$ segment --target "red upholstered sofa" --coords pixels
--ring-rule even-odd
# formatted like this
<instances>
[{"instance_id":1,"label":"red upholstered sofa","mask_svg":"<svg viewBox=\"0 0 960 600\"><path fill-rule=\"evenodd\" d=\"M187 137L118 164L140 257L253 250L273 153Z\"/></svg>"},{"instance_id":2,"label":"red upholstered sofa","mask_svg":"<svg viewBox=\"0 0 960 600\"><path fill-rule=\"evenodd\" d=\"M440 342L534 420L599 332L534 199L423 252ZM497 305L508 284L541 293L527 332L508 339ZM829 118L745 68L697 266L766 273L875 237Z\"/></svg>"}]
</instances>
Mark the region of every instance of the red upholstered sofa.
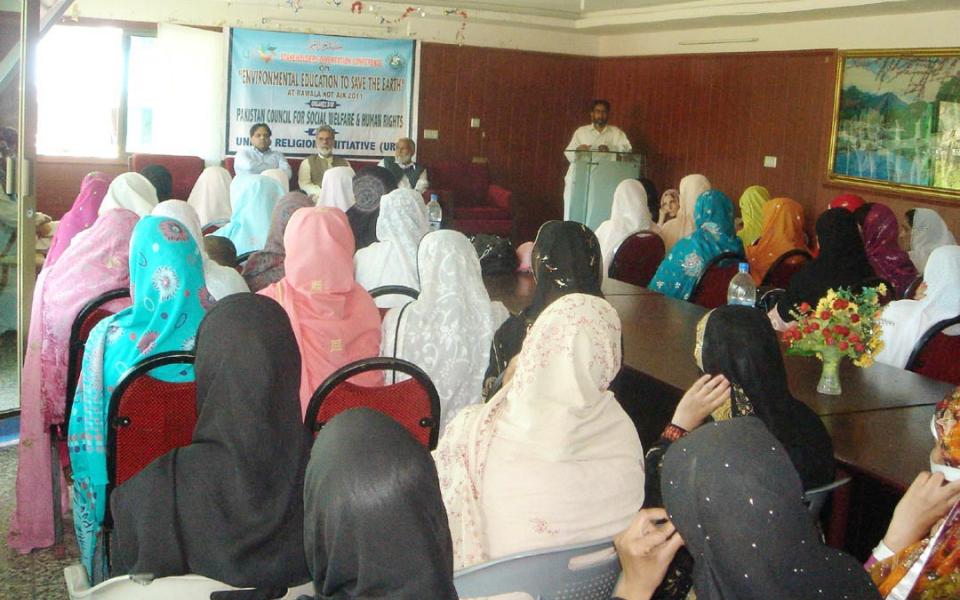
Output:
<instances>
[{"instance_id":1,"label":"red upholstered sofa","mask_svg":"<svg viewBox=\"0 0 960 600\"><path fill-rule=\"evenodd\" d=\"M130 170L138 172L150 165L161 165L169 171L172 177L172 199L187 200L194 185L205 167L204 159L194 156L186 156L151 154L131 154L128 163Z\"/></svg>"},{"instance_id":2,"label":"red upholstered sofa","mask_svg":"<svg viewBox=\"0 0 960 600\"><path fill-rule=\"evenodd\" d=\"M430 193L437 193L445 212L452 211L452 228L467 234L484 233L491 233L511 238L513 231L513 216L511 208L512 191L490 182L489 169L487 163L440 162L426 165L431 186L424 195L428 199ZM445 213L445 221L449 220Z\"/></svg>"}]
</instances>

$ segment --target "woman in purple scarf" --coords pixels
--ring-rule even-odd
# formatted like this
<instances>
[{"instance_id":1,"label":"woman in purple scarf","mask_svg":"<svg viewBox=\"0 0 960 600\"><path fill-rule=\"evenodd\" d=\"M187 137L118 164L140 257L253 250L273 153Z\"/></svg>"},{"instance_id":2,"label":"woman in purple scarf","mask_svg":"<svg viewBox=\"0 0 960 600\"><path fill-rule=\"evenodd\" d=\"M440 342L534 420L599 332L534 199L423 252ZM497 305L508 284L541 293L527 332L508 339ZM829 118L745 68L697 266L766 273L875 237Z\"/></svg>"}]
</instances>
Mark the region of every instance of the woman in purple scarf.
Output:
<instances>
[{"instance_id":1,"label":"woman in purple scarf","mask_svg":"<svg viewBox=\"0 0 960 600\"><path fill-rule=\"evenodd\" d=\"M862 232L866 254L869 262L878 276L884 278L892 284L896 297L901 297L912 281L919 275L907 252L898 246L898 221L892 210L885 205L877 203L863 205L860 211L867 209L862 224Z\"/></svg>"}]
</instances>

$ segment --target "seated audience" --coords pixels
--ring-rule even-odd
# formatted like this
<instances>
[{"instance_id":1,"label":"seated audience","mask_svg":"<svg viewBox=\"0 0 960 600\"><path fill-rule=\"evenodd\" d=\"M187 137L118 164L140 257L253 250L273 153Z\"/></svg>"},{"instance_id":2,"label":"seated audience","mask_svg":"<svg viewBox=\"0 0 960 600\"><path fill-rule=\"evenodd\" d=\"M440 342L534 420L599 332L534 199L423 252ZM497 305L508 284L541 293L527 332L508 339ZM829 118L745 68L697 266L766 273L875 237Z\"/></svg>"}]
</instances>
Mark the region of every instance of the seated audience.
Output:
<instances>
[{"instance_id":1,"label":"seated audience","mask_svg":"<svg viewBox=\"0 0 960 600\"><path fill-rule=\"evenodd\" d=\"M922 272L931 253L940 246L957 244L954 236L938 213L931 209L917 208L908 211L907 216L911 227L910 234L909 256L918 270Z\"/></svg>"},{"instance_id":2,"label":"seated audience","mask_svg":"<svg viewBox=\"0 0 960 600\"><path fill-rule=\"evenodd\" d=\"M659 215L657 225L662 229L666 222L677 217L680 207L680 198L679 191L675 189L667 189L661 196L659 202Z\"/></svg>"},{"instance_id":3,"label":"seated audience","mask_svg":"<svg viewBox=\"0 0 960 600\"><path fill-rule=\"evenodd\" d=\"M421 291L418 299L400 308L392 308L383 319L381 354L408 360L421 368L429 375L439 394L441 405L441 430L465 406L481 402L484 371L487 366L493 333L510 314L500 302L491 302L482 278L479 260L472 244L463 234L450 230L441 230L427 234L420 243L417 258Z\"/></svg>"},{"instance_id":4,"label":"seated audience","mask_svg":"<svg viewBox=\"0 0 960 600\"><path fill-rule=\"evenodd\" d=\"M355 174L351 166L333 167L325 171L323 177L323 186L316 202L316 206L335 208L345 212L351 208L355 203L352 184L352 180Z\"/></svg>"},{"instance_id":5,"label":"seated audience","mask_svg":"<svg viewBox=\"0 0 960 600\"><path fill-rule=\"evenodd\" d=\"M149 215L158 202L156 191L152 184L144 177L138 173L128 172L119 175L112 180L98 209L98 216L111 209L124 208L134 212L141 217Z\"/></svg>"},{"instance_id":6,"label":"seated audience","mask_svg":"<svg viewBox=\"0 0 960 600\"><path fill-rule=\"evenodd\" d=\"M387 169L392 175L396 186L400 188L413 189L422 195L429 186L429 182L426 168L421 164L416 162L412 159L416 153L416 143L410 138L401 138L396 142L395 157L384 157L377 166Z\"/></svg>"},{"instance_id":7,"label":"seated audience","mask_svg":"<svg viewBox=\"0 0 960 600\"><path fill-rule=\"evenodd\" d=\"M844 193L836 197L830 202L829 209L842 208L852 213L853 213L862 206L865 202L863 198L855 194L849 193Z\"/></svg>"},{"instance_id":8,"label":"seated audience","mask_svg":"<svg viewBox=\"0 0 960 600\"><path fill-rule=\"evenodd\" d=\"M143 168L140 172L154 187L156 191L158 202L164 202L172 197L173 180L171 174L167 168L161 165L153 164Z\"/></svg>"},{"instance_id":9,"label":"seated audience","mask_svg":"<svg viewBox=\"0 0 960 600\"><path fill-rule=\"evenodd\" d=\"M49 247L44 264L44 268L48 268L55 264L59 257L69 246L76 235L92 226L97 219L99 207L107 192L111 179L106 173L94 171L89 174L82 180L79 193L72 206L60 220Z\"/></svg>"},{"instance_id":10,"label":"seated audience","mask_svg":"<svg viewBox=\"0 0 960 600\"><path fill-rule=\"evenodd\" d=\"M128 258L131 235L139 217L130 210L118 209L104 212L89 229L78 234L63 251L62 260L43 268L36 281L25 360L21 372L20 397L20 441L18 455L16 489L17 501L11 522L7 545L21 553L55 544L53 512L62 509L60 500L53 506L51 449L49 427L63 422L71 328L78 313L89 301L107 291L129 286ZM66 490L66 483L61 473L57 473L61 490Z\"/></svg>"},{"instance_id":11,"label":"seated audience","mask_svg":"<svg viewBox=\"0 0 960 600\"><path fill-rule=\"evenodd\" d=\"M273 179L279 183L282 189L283 195L290 191L289 187L290 181L282 169L267 169L262 172L261 175Z\"/></svg>"},{"instance_id":12,"label":"seated audience","mask_svg":"<svg viewBox=\"0 0 960 600\"><path fill-rule=\"evenodd\" d=\"M703 600L731 599L746 600L805 600L811 598L862 600L880 600L880 595L854 557L824 545L818 529L802 499L803 488L787 452L759 419L748 417L701 427L675 444L666 455L663 468L663 496L667 513L694 561L692 577L696 598ZM637 595L630 598L647 598L651 596Z\"/></svg>"},{"instance_id":13,"label":"seated audience","mask_svg":"<svg viewBox=\"0 0 960 600\"><path fill-rule=\"evenodd\" d=\"M420 286L417 268L417 250L420 240L428 232L428 224L421 196L413 190L399 188L382 197L377 222L377 235L378 241L356 252L354 259L357 282L368 291L384 285L400 285L419 290ZM408 296L394 295L376 297L377 307L388 307L401 306L410 300Z\"/></svg>"},{"instance_id":14,"label":"seated audience","mask_svg":"<svg viewBox=\"0 0 960 600\"><path fill-rule=\"evenodd\" d=\"M866 203L855 214L863 210L862 234L867 258L876 275L890 282L897 297L901 297L919 273L907 253L898 244L899 229L897 219L892 210L885 205L877 203Z\"/></svg>"},{"instance_id":15,"label":"seated audience","mask_svg":"<svg viewBox=\"0 0 960 600\"><path fill-rule=\"evenodd\" d=\"M632 234L642 230L653 231L659 233L660 228L653 223L647 204L646 192L642 184L638 181L631 179L626 179L619 184L614 193L610 218L599 225L596 231L596 235L601 248L601 253L603 257L603 275L607 277L615 253L620 244Z\"/></svg>"},{"instance_id":16,"label":"seated audience","mask_svg":"<svg viewBox=\"0 0 960 600\"><path fill-rule=\"evenodd\" d=\"M742 243L735 233L733 219L733 206L728 197L718 190L710 190L701 194L697 202L694 218L696 228L693 233L677 242L662 261L648 287L670 297L685 300L689 299L711 260L725 252L733 252L742 256L744 252Z\"/></svg>"},{"instance_id":17,"label":"seated audience","mask_svg":"<svg viewBox=\"0 0 960 600\"><path fill-rule=\"evenodd\" d=\"M310 456L303 493L305 514L303 537L307 563L318 597L344 599L377 598L457 600L458 596L453 584L453 566L450 531L440 492L437 470L428 452L400 425L384 414L370 409L356 408L337 415L318 434ZM376 498L371 498L370 489L377 490Z\"/></svg>"},{"instance_id":18,"label":"seated audience","mask_svg":"<svg viewBox=\"0 0 960 600\"><path fill-rule=\"evenodd\" d=\"M915 299L905 299L892 302L884 308L881 318L883 347L875 357L876 361L901 368L905 368L914 348L926 332L937 323L960 315L960 246L941 246L934 250L926 264L923 282L918 289ZM944 331L949 335L960 335L960 330L955 326Z\"/></svg>"},{"instance_id":19,"label":"seated audience","mask_svg":"<svg viewBox=\"0 0 960 600\"><path fill-rule=\"evenodd\" d=\"M173 218L186 227L191 236L198 246L203 264L204 277L207 289L214 300L220 300L229 295L239 293L246 293L250 291L242 276L233 268L222 266L207 255L203 236L200 229L200 222L195 210L184 200L169 200L158 204L152 214L156 216ZM217 238L228 242L228 238Z\"/></svg>"},{"instance_id":20,"label":"seated audience","mask_svg":"<svg viewBox=\"0 0 960 600\"><path fill-rule=\"evenodd\" d=\"M492 393L494 383L506 370L512 359L519 354L527 333L543 310L558 298L571 293L582 293L602 297L601 287L602 277L602 257L598 241L592 231L584 225L570 221L548 221L540 227L533 246L532 259L532 269L536 286L530 304L517 315L512 315L496 330L489 355L489 363L484 378L484 397L489 398Z\"/></svg>"},{"instance_id":21,"label":"seated audience","mask_svg":"<svg viewBox=\"0 0 960 600\"><path fill-rule=\"evenodd\" d=\"M385 169L381 167L367 167L354 176L352 184L355 203L346 212L349 221L356 240L357 251L377 242L376 230L381 198L397 188L392 175Z\"/></svg>"},{"instance_id":22,"label":"seated audience","mask_svg":"<svg viewBox=\"0 0 960 600\"><path fill-rule=\"evenodd\" d=\"M194 186L187 201L196 211L199 217L203 228L212 225L221 225L229 221L232 213L230 199L231 176L225 168L217 166L211 166L204 169Z\"/></svg>"},{"instance_id":23,"label":"seated audience","mask_svg":"<svg viewBox=\"0 0 960 600\"><path fill-rule=\"evenodd\" d=\"M209 258L218 264L235 270L239 269L237 258L236 250L232 242L226 238L214 236L207 236L203 237L204 250Z\"/></svg>"},{"instance_id":24,"label":"seated audience","mask_svg":"<svg viewBox=\"0 0 960 600\"><path fill-rule=\"evenodd\" d=\"M270 218L277 201L282 195L282 188L274 179L260 175L247 175L234 178L230 187L232 211L231 221L210 235L228 238L233 242L238 256L263 249L270 226Z\"/></svg>"},{"instance_id":25,"label":"seated audience","mask_svg":"<svg viewBox=\"0 0 960 600\"><path fill-rule=\"evenodd\" d=\"M270 227L264 248L251 254L243 266L242 274L252 292L256 292L283 278L285 253L283 240L286 228L290 219L298 209L313 206L312 200L302 192L291 192L280 198L273 210L271 217Z\"/></svg>"},{"instance_id":26,"label":"seated audience","mask_svg":"<svg viewBox=\"0 0 960 600\"><path fill-rule=\"evenodd\" d=\"M746 254L750 267L750 273L758 287L769 270L780 257L792 250L807 250L804 230L803 209L798 203L788 198L776 198L763 204L761 234L752 244L745 247Z\"/></svg>"},{"instance_id":27,"label":"seated audience","mask_svg":"<svg viewBox=\"0 0 960 600\"><path fill-rule=\"evenodd\" d=\"M298 183L301 190L315 200L319 198L325 173L329 169L336 167L349 167L349 162L343 158L334 155L336 134L333 128L328 125L321 125L316 129L315 138L316 153L301 161L298 173Z\"/></svg>"},{"instance_id":28,"label":"seated audience","mask_svg":"<svg viewBox=\"0 0 960 600\"><path fill-rule=\"evenodd\" d=\"M521 551L534 550L602 539L623 530L643 504L643 451L634 425L607 387L621 368L621 326L616 312L604 299L582 294L569 294L552 303L535 322L522 348L514 375L487 404L467 406L447 425L434 454L453 541L454 567L458 569Z\"/></svg>"},{"instance_id":29,"label":"seated audience","mask_svg":"<svg viewBox=\"0 0 960 600\"><path fill-rule=\"evenodd\" d=\"M864 280L874 276L874 272L868 261L853 212L842 208L832 208L819 215L816 226L819 248L819 255L795 274L785 292L769 315L775 330L785 330L794 317L791 313L803 302L813 306L831 289L846 288L859 289Z\"/></svg>"},{"instance_id":30,"label":"seated audience","mask_svg":"<svg viewBox=\"0 0 960 600\"><path fill-rule=\"evenodd\" d=\"M199 324L212 299L205 286L199 249L184 225L173 219L147 216L140 219L133 232L129 256L131 307L101 321L91 332L85 345L81 373L73 404L68 431L68 445L73 473L73 504L74 526L83 564L92 583L100 583L107 575L99 537L104 516L108 478L106 457L107 415L111 393L124 373L142 359L164 351L192 349ZM153 370L151 376L167 381L185 381L193 378L192 366L170 365Z\"/></svg>"},{"instance_id":31,"label":"seated audience","mask_svg":"<svg viewBox=\"0 0 960 600\"><path fill-rule=\"evenodd\" d=\"M156 577L197 574L238 587L279 589L302 584L309 579L303 552L303 480L311 442L309 433L302 425L298 405L300 360L291 324L276 302L249 293L226 298L210 311L197 332L196 384L197 390L197 422L190 445L169 451L113 491L110 500L114 525L112 559L114 574L150 573Z\"/></svg>"},{"instance_id":32,"label":"seated audience","mask_svg":"<svg viewBox=\"0 0 960 600\"><path fill-rule=\"evenodd\" d=\"M771 195L765 187L758 185L754 185L745 189L739 200L738 205L742 220L742 228L737 234L745 248L752 245L763 232L763 209L765 204L771 200Z\"/></svg>"},{"instance_id":33,"label":"seated audience","mask_svg":"<svg viewBox=\"0 0 960 600\"><path fill-rule=\"evenodd\" d=\"M305 414L312 394L335 370L359 359L378 356L380 347L380 316L369 294L353 279L353 259L354 245L347 218L341 210L323 207L298 209L291 217L284 234L284 277L258 292L279 302L290 318L301 354L300 400L302 413ZM351 379L358 385L383 385L382 373L368 372Z\"/></svg>"},{"instance_id":34,"label":"seated audience","mask_svg":"<svg viewBox=\"0 0 960 600\"><path fill-rule=\"evenodd\" d=\"M238 150L235 157L234 168L236 175L259 175L268 169L280 169L285 173L288 179L292 176L292 170L282 152L270 148L272 132L269 126L264 123L257 123L250 128L250 146L243 147Z\"/></svg>"},{"instance_id":35,"label":"seated audience","mask_svg":"<svg viewBox=\"0 0 960 600\"><path fill-rule=\"evenodd\" d=\"M934 446L930 459L931 472L920 472L896 507L889 527L866 565L881 594L886 597L893 589L908 584L902 580L908 577L914 580L912 587L902 590L902 597L933 599L955 598L960 590L960 566L956 541L960 535L960 526L956 521L941 524L947 515L960 501L960 387L949 394L937 405L931 426L934 436ZM922 572L911 574L911 568L937 534L949 540L946 547L930 556Z\"/></svg>"},{"instance_id":36,"label":"seated audience","mask_svg":"<svg viewBox=\"0 0 960 600\"><path fill-rule=\"evenodd\" d=\"M679 196L680 200L679 207L676 217L663 224L661 234L665 244L665 250L669 253L672 248L679 240L692 234L696 230L694 215L697 201L702 193L711 189L710 182L701 174L691 174L682 178L679 187Z\"/></svg>"}]
</instances>

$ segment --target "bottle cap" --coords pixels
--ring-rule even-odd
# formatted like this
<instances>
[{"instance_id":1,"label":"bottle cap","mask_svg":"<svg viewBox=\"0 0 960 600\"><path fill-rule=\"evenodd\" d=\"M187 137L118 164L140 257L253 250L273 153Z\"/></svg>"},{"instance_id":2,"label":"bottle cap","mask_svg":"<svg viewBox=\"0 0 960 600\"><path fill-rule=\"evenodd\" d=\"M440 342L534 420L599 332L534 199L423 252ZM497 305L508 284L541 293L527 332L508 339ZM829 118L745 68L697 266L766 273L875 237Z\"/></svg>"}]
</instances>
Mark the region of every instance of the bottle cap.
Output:
<instances>
[{"instance_id":1,"label":"bottle cap","mask_svg":"<svg viewBox=\"0 0 960 600\"><path fill-rule=\"evenodd\" d=\"M739 265L739 272L742 273L749 273L749 264L746 262L740 262Z\"/></svg>"},{"instance_id":2,"label":"bottle cap","mask_svg":"<svg viewBox=\"0 0 960 600\"><path fill-rule=\"evenodd\" d=\"M433 201L438 200L438 195L435 193L431 193L430 197L432 202Z\"/></svg>"}]
</instances>

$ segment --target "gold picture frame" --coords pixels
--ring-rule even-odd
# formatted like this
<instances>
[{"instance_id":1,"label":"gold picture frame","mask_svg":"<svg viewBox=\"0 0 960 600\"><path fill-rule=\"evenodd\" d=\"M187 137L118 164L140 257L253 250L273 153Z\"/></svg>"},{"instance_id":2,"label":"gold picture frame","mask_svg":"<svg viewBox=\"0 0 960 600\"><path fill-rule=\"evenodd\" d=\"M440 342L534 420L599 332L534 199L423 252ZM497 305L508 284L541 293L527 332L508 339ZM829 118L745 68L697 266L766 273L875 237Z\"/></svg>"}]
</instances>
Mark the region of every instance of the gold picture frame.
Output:
<instances>
[{"instance_id":1,"label":"gold picture frame","mask_svg":"<svg viewBox=\"0 0 960 600\"><path fill-rule=\"evenodd\" d=\"M829 181L893 192L954 199L960 199L960 48L933 48L935 49L842 51L838 54L834 104L828 163Z\"/></svg>"}]
</instances>

